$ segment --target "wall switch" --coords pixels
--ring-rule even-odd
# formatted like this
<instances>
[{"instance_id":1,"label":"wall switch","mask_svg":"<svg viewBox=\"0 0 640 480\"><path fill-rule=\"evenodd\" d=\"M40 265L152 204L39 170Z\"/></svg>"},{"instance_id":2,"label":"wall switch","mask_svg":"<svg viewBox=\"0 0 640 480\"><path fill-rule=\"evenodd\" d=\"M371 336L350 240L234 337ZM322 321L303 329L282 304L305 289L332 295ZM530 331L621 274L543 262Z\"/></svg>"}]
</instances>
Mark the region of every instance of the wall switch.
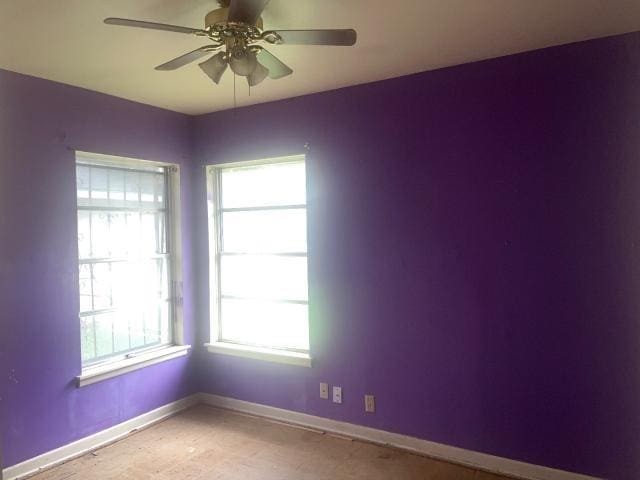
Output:
<instances>
[{"instance_id":1,"label":"wall switch","mask_svg":"<svg viewBox=\"0 0 640 480\"><path fill-rule=\"evenodd\" d=\"M329 397L328 383L320 383L320 398L323 399L328 399Z\"/></svg>"},{"instance_id":2,"label":"wall switch","mask_svg":"<svg viewBox=\"0 0 640 480\"><path fill-rule=\"evenodd\" d=\"M333 386L333 403L340 404L342 403L342 388L338 386Z\"/></svg>"},{"instance_id":3,"label":"wall switch","mask_svg":"<svg viewBox=\"0 0 640 480\"><path fill-rule=\"evenodd\" d=\"M365 412L374 413L375 411L375 399L374 395L370 395L369 394L365 395Z\"/></svg>"}]
</instances>

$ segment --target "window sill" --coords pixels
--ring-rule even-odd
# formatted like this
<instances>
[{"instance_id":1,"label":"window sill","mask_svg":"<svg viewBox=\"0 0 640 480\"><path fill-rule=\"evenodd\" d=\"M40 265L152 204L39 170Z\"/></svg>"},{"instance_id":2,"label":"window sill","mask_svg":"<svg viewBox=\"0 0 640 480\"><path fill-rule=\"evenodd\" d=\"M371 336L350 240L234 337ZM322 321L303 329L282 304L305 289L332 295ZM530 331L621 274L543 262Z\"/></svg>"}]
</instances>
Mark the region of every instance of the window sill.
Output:
<instances>
[{"instance_id":1,"label":"window sill","mask_svg":"<svg viewBox=\"0 0 640 480\"><path fill-rule=\"evenodd\" d=\"M175 345L148 352L141 353L138 355L119 361L85 368L80 375L76 377L78 387L82 387L149 366L180 357L185 356L190 348L190 345Z\"/></svg>"},{"instance_id":2,"label":"window sill","mask_svg":"<svg viewBox=\"0 0 640 480\"><path fill-rule=\"evenodd\" d=\"M221 342L205 344L209 352L255 359L260 360L306 367L311 367L311 358L309 354L294 352L290 352L265 348L247 346Z\"/></svg>"}]
</instances>

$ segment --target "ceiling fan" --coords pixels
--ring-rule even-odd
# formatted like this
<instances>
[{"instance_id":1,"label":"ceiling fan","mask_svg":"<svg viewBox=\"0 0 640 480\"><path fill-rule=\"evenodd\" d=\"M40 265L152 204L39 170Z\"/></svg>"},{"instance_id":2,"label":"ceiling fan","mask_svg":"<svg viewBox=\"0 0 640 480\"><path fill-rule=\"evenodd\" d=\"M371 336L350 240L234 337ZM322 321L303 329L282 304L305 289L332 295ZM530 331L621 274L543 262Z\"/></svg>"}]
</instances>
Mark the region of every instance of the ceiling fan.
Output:
<instances>
[{"instance_id":1,"label":"ceiling fan","mask_svg":"<svg viewBox=\"0 0 640 480\"><path fill-rule=\"evenodd\" d=\"M246 77L250 86L258 85L267 77L277 80L294 72L275 56L258 43L265 42L271 45L323 45L350 46L355 44L357 35L354 29L318 30L263 30L262 12L270 0L218 0L219 8L208 13L205 18L205 29L200 29L119 18L108 18L104 20L105 24L159 30L205 37L213 42L156 67L155 70L166 71L177 69L213 53L219 52L198 65L217 85L228 66L237 75Z\"/></svg>"}]
</instances>

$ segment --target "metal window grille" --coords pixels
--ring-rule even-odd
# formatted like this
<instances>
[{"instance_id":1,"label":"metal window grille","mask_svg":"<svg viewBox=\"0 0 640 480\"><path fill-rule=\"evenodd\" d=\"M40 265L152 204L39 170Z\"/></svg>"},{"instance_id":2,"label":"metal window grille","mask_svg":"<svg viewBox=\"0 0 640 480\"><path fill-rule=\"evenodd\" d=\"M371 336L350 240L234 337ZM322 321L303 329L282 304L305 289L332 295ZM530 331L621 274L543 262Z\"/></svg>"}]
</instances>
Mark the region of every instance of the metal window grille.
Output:
<instances>
[{"instance_id":1,"label":"metal window grille","mask_svg":"<svg viewBox=\"0 0 640 480\"><path fill-rule=\"evenodd\" d=\"M170 259L170 193L167 168L126 168L88 163L79 158L76 166L79 266L80 313L82 364L86 366L113 359L127 357L139 351L170 344L172 340L172 307L170 299L171 264Z\"/></svg>"}]
</instances>

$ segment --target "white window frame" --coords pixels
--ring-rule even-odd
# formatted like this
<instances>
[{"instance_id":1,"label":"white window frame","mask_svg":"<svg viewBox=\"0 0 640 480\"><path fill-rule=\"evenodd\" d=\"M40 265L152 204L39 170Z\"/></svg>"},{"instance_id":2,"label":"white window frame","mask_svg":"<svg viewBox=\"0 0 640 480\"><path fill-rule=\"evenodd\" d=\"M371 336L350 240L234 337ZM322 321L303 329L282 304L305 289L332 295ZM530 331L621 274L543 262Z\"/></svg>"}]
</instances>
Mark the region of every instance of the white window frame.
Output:
<instances>
[{"instance_id":1,"label":"white window frame","mask_svg":"<svg viewBox=\"0 0 640 480\"><path fill-rule=\"evenodd\" d=\"M167 208L169 214L167 220L167 232L168 238L170 283L169 288L170 300L171 344L131 352L125 355L87 366L82 366L80 375L76 377L77 387L82 387L142 368L186 355L192 346L185 344L184 332L182 256L180 194L180 166L177 164L106 155L75 150L74 166L85 159L89 165L135 169L154 168L165 168L167 172L168 189Z\"/></svg>"},{"instance_id":2,"label":"white window frame","mask_svg":"<svg viewBox=\"0 0 640 480\"><path fill-rule=\"evenodd\" d=\"M223 169L292 162L306 161L306 154L296 155L210 165L206 169L208 221L209 247L209 287L210 309L210 342L205 344L209 352L301 366L311 368L312 360L310 352L303 352L291 350L266 348L235 343L225 342L220 339L220 316L219 312L220 292L219 285L220 273L219 269L221 236L219 204L219 185L220 173ZM309 316L309 325L311 320Z\"/></svg>"}]
</instances>

